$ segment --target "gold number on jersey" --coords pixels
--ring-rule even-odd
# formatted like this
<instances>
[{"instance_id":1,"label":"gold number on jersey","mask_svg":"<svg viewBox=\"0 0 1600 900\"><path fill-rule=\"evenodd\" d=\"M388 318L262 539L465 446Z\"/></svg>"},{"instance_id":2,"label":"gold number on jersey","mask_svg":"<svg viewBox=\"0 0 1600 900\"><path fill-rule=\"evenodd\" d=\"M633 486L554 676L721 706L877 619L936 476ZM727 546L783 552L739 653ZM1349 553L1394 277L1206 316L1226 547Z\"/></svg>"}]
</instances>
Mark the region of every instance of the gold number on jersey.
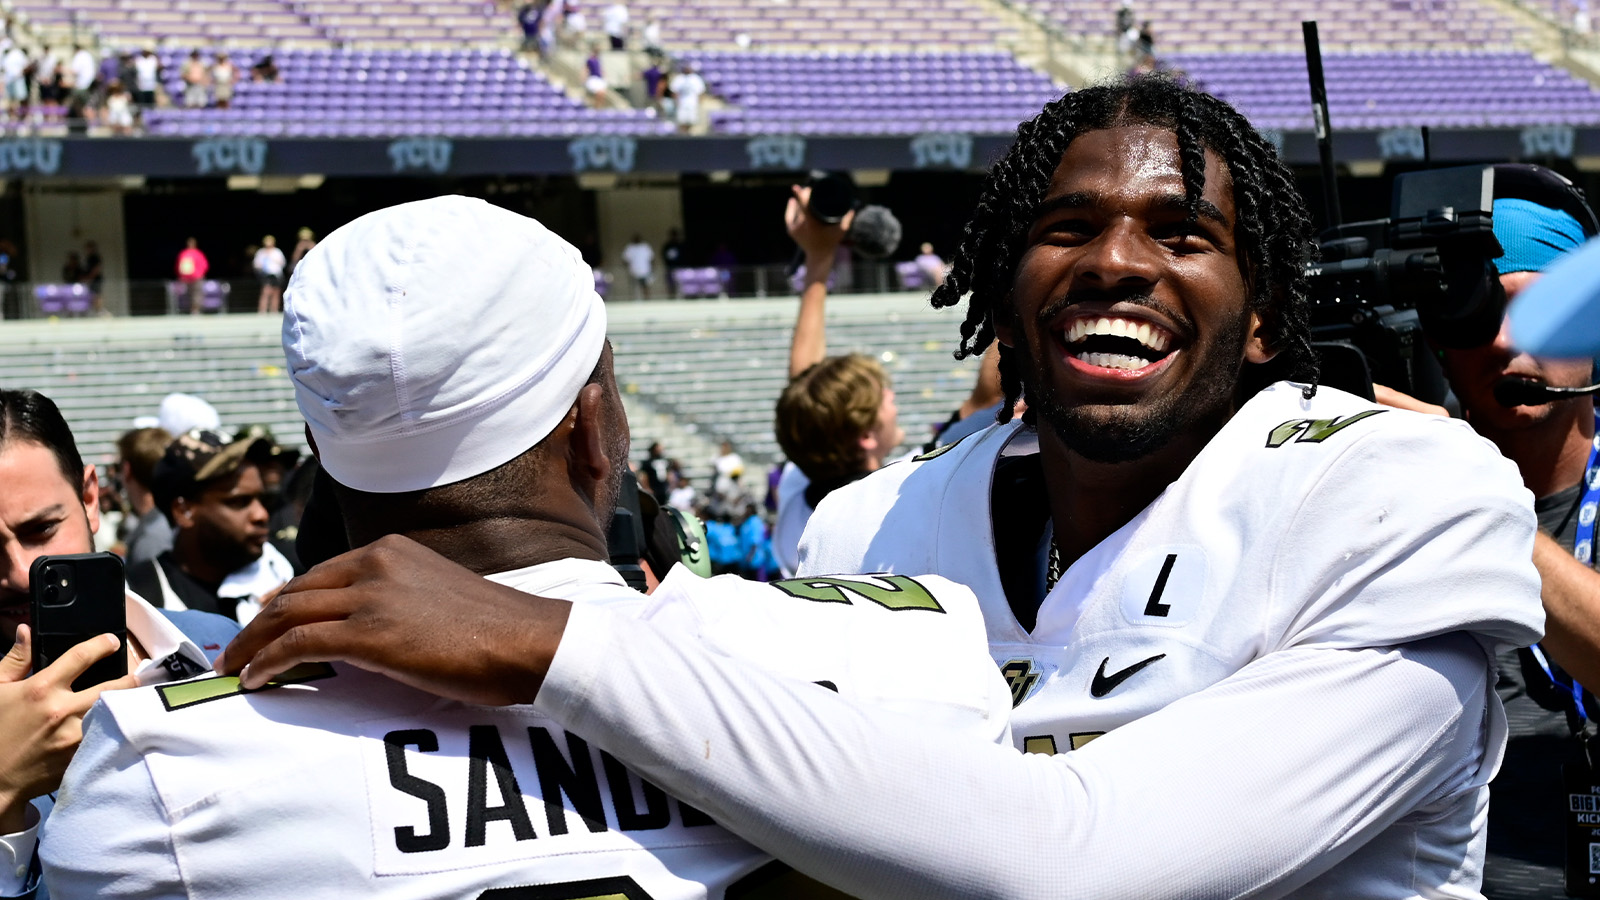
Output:
<instances>
[{"instance_id":1,"label":"gold number on jersey","mask_svg":"<svg viewBox=\"0 0 1600 900\"><path fill-rule=\"evenodd\" d=\"M1346 418L1289 420L1270 430L1266 445L1269 449L1283 446L1293 438L1296 443L1320 443L1352 424L1385 411L1386 410L1369 410Z\"/></svg>"},{"instance_id":2,"label":"gold number on jersey","mask_svg":"<svg viewBox=\"0 0 1600 900\"><path fill-rule=\"evenodd\" d=\"M877 581L837 577L815 577L773 582L772 586L794 597L815 602L852 604L849 594L855 594L887 609L896 611L916 609L944 613L943 608L925 587L905 575L872 575Z\"/></svg>"}]
</instances>

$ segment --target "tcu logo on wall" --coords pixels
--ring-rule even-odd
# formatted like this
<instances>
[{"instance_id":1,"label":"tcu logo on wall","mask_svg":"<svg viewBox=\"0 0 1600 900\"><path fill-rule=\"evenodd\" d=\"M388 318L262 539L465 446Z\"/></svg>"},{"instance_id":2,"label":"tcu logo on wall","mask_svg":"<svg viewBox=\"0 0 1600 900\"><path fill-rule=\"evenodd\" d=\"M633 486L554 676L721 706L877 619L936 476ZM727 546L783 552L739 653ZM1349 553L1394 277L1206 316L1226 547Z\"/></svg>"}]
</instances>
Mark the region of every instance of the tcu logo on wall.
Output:
<instances>
[{"instance_id":1,"label":"tcu logo on wall","mask_svg":"<svg viewBox=\"0 0 1600 900\"><path fill-rule=\"evenodd\" d=\"M0 172L15 173L34 172L45 175L52 175L59 170L62 151L62 142L58 140L28 139L0 140Z\"/></svg>"},{"instance_id":2,"label":"tcu logo on wall","mask_svg":"<svg viewBox=\"0 0 1600 900\"><path fill-rule=\"evenodd\" d=\"M574 140L568 144L568 151L572 159L575 172L607 170L623 173L631 171L634 165L637 147L636 138L621 136L593 136Z\"/></svg>"},{"instance_id":3,"label":"tcu logo on wall","mask_svg":"<svg viewBox=\"0 0 1600 900\"><path fill-rule=\"evenodd\" d=\"M197 163L197 175L234 172L258 176L263 171L267 152L267 141L257 138L223 138L198 141L193 146L191 152Z\"/></svg>"},{"instance_id":4,"label":"tcu logo on wall","mask_svg":"<svg viewBox=\"0 0 1600 900\"><path fill-rule=\"evenodd\" d=\"M806 148L805 138L789 135L757 137L747 142L746 149L752 169L773 168L795 170L803 168Z\"/></svg>"},{"instance_id":5,"label":"tcu logo on wall","mask_svg":"<svg viewBox=\"0 0 1600 900\"><path fill-rule=\"evenodd\" d=\"M1419 160L1424 159L1426 152L1425 143L1420 129L1413 127L1402 127L1384 130L1378 134L1379 151L1381 159L1404 159Z\"/></svg>"},{"instance_id":6,"label":"tcu logo on wall","mask_svg":"<svg viewBox=\"0 0 1600 900\"><path fill-rule=\"evenodd\" d=\"M392 162L393 172L426 171L436 174L444 174L449 168L454 145L450 139L432 137L420 137L393 141L389 144L387 153Z\"/></svg>"},{"instance_id":7,"label":"tcu logo on wall","mask_svg":"<svg viewBox=\"0 0 1600 900\"><path fill-rule=\"evenodd\" d=\"M919 135L910 142L915 168L945 167L966 168L971 162L973 141L971 136L963 133L939 132Z\"/></svg>"},{"instance_id":8,"label":"tcu logo on wall","mask_svg":"<svg viewBox=\"0 0 1600 900\"><path fill-rule=\"evenodd\" d=\"M1559 158L1571 158L1574 150L1575 132L1571 126L1559 125L1553 126L1532 127L1523 129L1520 135L1524 157L1538 157L1549 156Z\"/></svg>"}]
</instances>

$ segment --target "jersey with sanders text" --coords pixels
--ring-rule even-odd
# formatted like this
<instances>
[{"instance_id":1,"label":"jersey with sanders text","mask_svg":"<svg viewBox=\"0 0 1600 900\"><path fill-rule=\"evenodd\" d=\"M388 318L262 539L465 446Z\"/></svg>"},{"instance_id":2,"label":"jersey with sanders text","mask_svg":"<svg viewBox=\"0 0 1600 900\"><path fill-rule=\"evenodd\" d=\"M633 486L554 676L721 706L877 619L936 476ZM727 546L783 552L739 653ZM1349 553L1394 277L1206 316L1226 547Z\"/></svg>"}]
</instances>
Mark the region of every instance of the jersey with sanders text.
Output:
<instances>
[{"instance_id":1,"label":"jersey with sanders text","mask_svg":"<svg viewBox=\"0 0 1600 900\"><path fill-rule=\"evenodd\" d=\"M271 689L241 694L234 679L203 679L150 689L108 693L86 722L85 742L67 777L46 845L47 882L60 896L117 895L209 897L356 896L657 900L753 896L771 874L768 857L720 828L705 815L631 773L609 754L527 707L481 707L444 700L350 666L311 664L289 671ZM567 560L497 577L523 590L611 608L652 621L670 634L759 661L767 668L861 700L939 711L953 727L976 728L990 739L1004 739L1006 692L983 650L978 610L970 593L939 578L836 579L770 587L675 572L652 599L631 592L601 563Z\"/></svg>"}]
</instances>

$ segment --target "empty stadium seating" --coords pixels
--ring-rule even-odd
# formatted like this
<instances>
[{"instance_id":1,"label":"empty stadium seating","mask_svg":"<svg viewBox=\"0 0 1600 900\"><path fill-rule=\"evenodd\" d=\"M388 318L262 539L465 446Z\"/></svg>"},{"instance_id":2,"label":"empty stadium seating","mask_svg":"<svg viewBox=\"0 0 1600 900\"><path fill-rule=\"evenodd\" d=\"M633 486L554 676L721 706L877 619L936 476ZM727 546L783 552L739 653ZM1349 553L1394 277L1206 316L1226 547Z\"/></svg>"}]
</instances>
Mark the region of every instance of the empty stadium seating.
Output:
<instances>
[{"instance_id":1,"label":"empty stadium seating","mask_svg":"<svg viewBox=\"0 0 1600 900\"><path fill-rule=\"evenodd\" d=\"M508 40L515 30L510 19L489 3L472 0L365 0L353 3L336 0L77 0L14 0L13 6L35 24L65 26L74 21L112 47L157 39L175 44L260 46L280 43L312 48L357 43L367 47L398 49L421 44L442 47Z\"/></svg>"},{"instance_id":2,"label":"empty stadium seating","mask_svg":"<svg viewBox=\"0 0 1600 900\"><path fill-rule=\"evenodd\" d=\"M661 23L664 42L669 46L693 46L728 49L738 43L759 50L784 51L820 49L857 50L893 48L954 51L988 49L1014 32L996 19L993 10L973 0L775 0L771 2L749 2L745 0L631 0L630 10L639 23L655 17Z\"/></svg>"},{"instance_id":3,"label":"empty stadium seating","mask_svg":"<svg viewBox=\"0 0 1600 900\"><path fill-rule=\"evenodd\" d=\"M1340 129L1380 129L1403 126L1460 127L1518 127L1559 124L1579 126L1600 124L1600 96L1590 84L1522 52L1446 52L1331 54L1324 58L1332 124ZM1174 55L1169 61L1189 74L1201 87L1235 104L1258 128L1311 129L1305 58L1302 53L1274 53Z\"/></svg>"},{"instance_id":4,"label":"empty stadium seating","mask_svg":"<svg viewBox=\"0 0 1600 900\"><path fill-rule=\"evenodd\" d=\"M253 315L11 322L0 333L0 384L34 388L57 400L72 425L87 461L106 462L114 454L113 441L138 415L153 414L163 395L178 390L199 393L216 406L226 426L266 423L286 445L303 447L302 430L282 357L279 317ZM752 467L777 461L779 453L772 435L772 408L786 379L789 334L795 310L793 299L682 304L610 304L608 329L616 352L618 380L630 406L635 456L672 430L691 432L711 442L728 437ZM931 426L942 422L971 390L977 362L952 360L960 312L931 310L924 296L905 294L838 298L829 309L829 349L836 353L860 351L878 355L894 379L901 421L910 446L924 442ZM683 460L698 480L710 457Z\"/></svg>"},{"instance_id":5,"label":"empty stadium seating","mask_svg":"<svg viewBox=\"0 0 1600 900\"><path fill-rule=\"evenodd\" d=\"M1219 50L1287 50L1301 46L1301 21L1316 20L1325 50L1467 49L1510 45L1524 36L1528 28L1487 3L1470 0L1134 0L1137 21L1151 20L1157 54ZM1098 0L1018 0L1071 34L1110 36L1114 30L1114 4Z\"/></svg>"},{"instance_id":6,"label":"empty stadium seating","mask_svg":"<svg viewBox=\"0 0 1600 900\"><path fill-rule=\"evenodd\" d=\"M193 136L241 134L294 137L373 137L411 135L498 136L560 136L584 133L651 134L671 132L671 125L636 110L590 110L561 91L507 50L463 49L452 51L408 51L287 50L275 54L274 61L282 73L281 82L241 82L229 109L160 108L146 114L146 127L152 135ZM182 96L181 63L189 51L172 47L161 52L169 95Z\"/></svg>"},{"instance_id":7,"label":"empty stadium seating","mask_svg":"<svg viewBox=\"0 0 1600 900\"><path fill-rule=\"evenodd\" d=\"M734 134L792 133L807 134L897 134L952 130L986 132L1008 132L1062 92L1047 76L1027 68L1005 53L990 51L981 53L811 54L760 54L712 52L685 55L702 72L711 90L736 108L711 113L712 131Z\"/></svg>"}]
</instances>

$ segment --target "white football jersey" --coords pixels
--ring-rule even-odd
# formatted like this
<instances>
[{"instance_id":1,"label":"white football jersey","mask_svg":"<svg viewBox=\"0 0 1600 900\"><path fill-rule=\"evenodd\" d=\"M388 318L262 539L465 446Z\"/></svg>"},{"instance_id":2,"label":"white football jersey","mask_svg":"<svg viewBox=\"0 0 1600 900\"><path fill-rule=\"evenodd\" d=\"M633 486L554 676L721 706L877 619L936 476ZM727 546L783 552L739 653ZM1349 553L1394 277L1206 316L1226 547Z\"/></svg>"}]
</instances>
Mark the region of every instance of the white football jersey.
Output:
<instances>
[{"instance_id":1,"label":"white football jersey","mask_svg":"<svg viewBox=\"0 0 1600 900\"><path fill-rule=\"evenodd\" d=\"M660 900L735 897L770 874L768 857L630 772L609 755L529 707L480 707L443 700L351 666L312 664L286 674L280 687L244 694L233 679L212 678L106 694L85 721L85 740L69 771L44 844L47 883L56 896L216 897L353 896ZM601 562L566 560L495 577L515 587L644 619L681 638L857 700L914 710L1003 742L1010 695L984 651L979 614L970 592L938 578L829 579L766 587L730 577L706 580L677 569L650 599L631 591Z\"/></svg>"},{"instance_id":2,"label":"white football jersey","mask_svg":"<svg viewBox=\"0 0 1600 900\"><path fill-rule=\"evenodd\" d=\"M1014 691L1012 730L1018 749L1051 754L1083 748L1096 738L1224 681L1251 663L1283 650L1384 648L1460 632L1486 648L1527 645L1542 632L1542 611L1530 555L1534 526L1530 498L1514 466L1462 422L1386 409L1325 387L1308 403L1297 386L1283 382L1252 398L1154 502L1066 570L1043 602L1031 634L1018 623L1005 597L996 565L989 485L1001 454L1037 452L1034 432L1018 423L996 427L841 489L819 504L800 548L800 572L936 572L973 588L983 608L991 652ZM1296 896L1410 896L1413 889L1472 897L1482 850L1482 806L1504 742L1504 718L1491 689L1462 701L1485 717L1485 735L1477 751L1464 756L1453 779L1360 848L1327 849L1346 857ZM1284 695L1285 716L1316 716L1321 704L1394 702L1392 698Z\"/></svg>"}]
</instances>

